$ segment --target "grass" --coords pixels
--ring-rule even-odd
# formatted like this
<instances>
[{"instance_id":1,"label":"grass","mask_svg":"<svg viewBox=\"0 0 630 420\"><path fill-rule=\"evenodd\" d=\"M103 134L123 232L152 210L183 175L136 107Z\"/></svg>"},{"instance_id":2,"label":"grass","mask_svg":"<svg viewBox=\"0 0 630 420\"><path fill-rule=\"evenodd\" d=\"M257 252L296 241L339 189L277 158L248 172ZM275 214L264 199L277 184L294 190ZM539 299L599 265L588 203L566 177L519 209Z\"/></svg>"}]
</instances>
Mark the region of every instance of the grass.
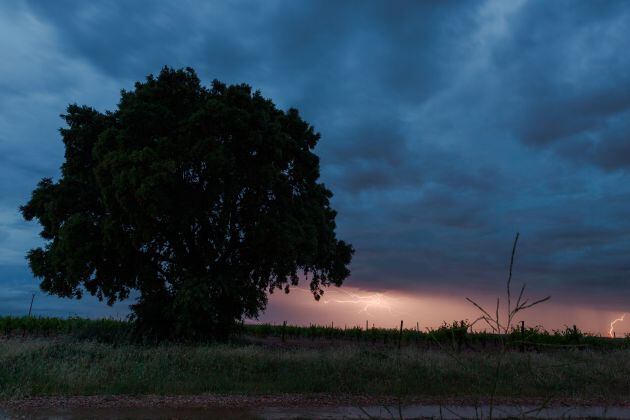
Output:
<instances>
[{"instance_id":1,"label":"grass","mask_svg":"<svg viewBox=\"0 0 630 420\"><path fill-rule=\"evenodd\" d=\"M457 359L442 351L404 348L400 351L353 345L331 348L266 347L249 345L173 344L154 346L103 343L67 338L45 338L31 339L12 338L0 340L0 399L61 395L136 394L195 394L204 393L239 394L322 393L384 396L443 397L483 397L490 394L495 380L494 366L497 352L462 352ZM567 350L554 352L532 353L510 352L506 354L497 384L496 397L543 398L549 397L609 401L624 401L630 393L630 350L594 351Z\"/></svg>"},{"instance_id":2,"label":"grass","mask_svg":"<svg viewBox=\"0 0 630 420\"><path fill-rule=\"evenodd\" d=\"M7 316L0 316L0 334L6 337L19 336L33 336L48 337L61 335L67 337L72 337L78 339L84 339L95 340L101 342L129 342L131 337L132 327L131 323L126 321L109 319L90 319L75 317L66 318L46 317L35 317L23 316L19 317Z\"/></svg>"},{"instance_id":3,"label":"grass","mask_svg":"<svg viewBox=\"0 0 630 420\"><path fill-rule=\"evenodd\" d=\"M512 250L507 283L507 314L500 317L500 297L493 315L473 300L467 299L482 313L474 322L456 321L431 330L403 329L402 320L400 329L339 328L312 325L308 327L262 324L241 325L231 338L232 345L203 342L166 342L156 345L132 335L133 325L126 321L19 317L0 317L0 400L44 396L158 394L165 395L200 394L314 394L396 397L400 409L404 398L473 401L478 408L487 400L488 418L493 419L493 409L497 398L544 401L541 408L549 402L568 401L594 402L599 404L626 403L630 390L630 336L612 339L582 332L575 326L549 332L539 327L517 327L516 314L550 299L546 297L531 302L524 296L525 284L514 301L510 290L516 247L519 237L517 232ZM490 332L473 330L477 323L490 327Z\"/></svg>"},{"instance_id":4,"label":"grass","mask_svg":"<svg viewBox=\"0 0 630 420\"><path fill-rule=\"evenodd\" d=\"M376 344L395 347L400 339L403 348L408 346L441 348L445 345L453 349L484 350L497 346L501 337L508 348L519 349L523 340L528 350L542 350L575 347L603 350L615 350L630 349L630 336L612 339L583 332L575 326L553 331L547 331L539 327L528 327L522 332L517 328L511 329L509 333L501 336L495 333L479 331L471 332L468 321L455 321L450 324L444 323L441 327L425 331L418 331L414 329L403 329L401 334L398 328L369 328L367 331L358 327L344 328L312 325L308 327L288 325L256 324L245 324L234 338L245 337L285 339L290 342L294 340L332 340L343 343ZM132 344L132 325L125 320L70 318L0 316L0 336L9 337L69 337L82 340L92 340L105 343Z\"/></svg>"}]
</instances>

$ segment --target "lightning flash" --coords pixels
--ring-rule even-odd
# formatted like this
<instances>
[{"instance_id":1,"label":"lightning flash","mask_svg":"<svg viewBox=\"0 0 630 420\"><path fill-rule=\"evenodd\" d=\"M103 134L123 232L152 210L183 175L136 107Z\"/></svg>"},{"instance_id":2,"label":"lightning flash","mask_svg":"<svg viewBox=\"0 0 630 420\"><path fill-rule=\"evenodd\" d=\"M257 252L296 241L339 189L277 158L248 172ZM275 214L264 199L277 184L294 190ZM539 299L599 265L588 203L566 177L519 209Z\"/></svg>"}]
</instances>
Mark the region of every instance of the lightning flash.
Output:
<instances>
[{"instance_id":1,"label":"lightning flash","mask_svg":"<svg viewBox=\"0 0 630 420\"><path fill-rule=\"evenodd\" d=\"M395 303L393 299L381 293L377 293L365 295L361 295L341 290L338 292L345 294L348 298L324 300L325 305L331 302L343 304L357 305L360 309L358 313L366 313L370 314L369 310L375 308L379 309L386 310L390 313L394 313L392 305Z\"/></svg>"},{"instance_id":2,"label":"lightning flash","mask_svg":"<svg viewBox=\"0 0 630 420\"><path fill-rule=\"evenodd\" d=\"M610 337L614 337L615 336L614 331L614 326L616 323L624 321L626 314L624 313L621 317L614 320L610 323L609 335Z\"/></svg>"}]
</instances>

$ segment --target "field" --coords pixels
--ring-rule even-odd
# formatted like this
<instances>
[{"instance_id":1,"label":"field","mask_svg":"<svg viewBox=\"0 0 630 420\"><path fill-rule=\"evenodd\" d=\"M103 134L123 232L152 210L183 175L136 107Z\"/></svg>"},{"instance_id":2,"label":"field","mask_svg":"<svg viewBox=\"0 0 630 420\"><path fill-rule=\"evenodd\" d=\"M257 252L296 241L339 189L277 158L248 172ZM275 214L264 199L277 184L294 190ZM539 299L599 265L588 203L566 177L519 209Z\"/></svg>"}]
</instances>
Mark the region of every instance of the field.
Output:
<instances>
[{"instance_id":1,"label":"field","mask_svg":"<svg viewBox=\"0 0 630 420\"><path fill-rule=\"evenodd\" d=\"M419 329L375 328L363 329L359 327L344 328L314 325L306 327L302 326L262 324L244 324L232 338L232 342L271 342L291 344L305 344L308 340L314 345L324 344L328 345L353 344L368 346L395 347L410 347L458 351L467 350L480 351L490 350L500 345L512 350L543 351L557 349L619 350L630 349L630 336L615 338L604 337L586 333L574 326L560 330L546 331L539 327L513 328L509 334L501 336L483 331L470 332L469 325L466 321L455 321L450 324L445 324L438 328L424 331ZM61 318L45 317L14 317L0 317L0 337L37 337L42 338L61 337L117 344L138 344L138 340L132 338L132 326L128 321L109 319Z\"/></svg>"},{"instance_id":2,"label":"field","mask_svg":"<svg viewBox=\"0 0 630 420\"><path fill-rule=\"evenodd\" d=\"M577 328L554 332L526 329L523 343L521 330L503 338L487 333L469 333L458 323L428 332L372 329L366 331L325 327L299 327L263 325L244 325L241 332L228 344L204 343L169 343L157 345L134 342L130 337L131 326L124 321L102 320L3 317L0 323L0 399L7 400L40 396L147 394L170 395L211 393L216 394L327 394L383 397L448 399L453 398L477 399L518 397L527 400L625 402L630 392L630 353L627 339L611 339L582 334Z\"/></svg>"}]
</instances>

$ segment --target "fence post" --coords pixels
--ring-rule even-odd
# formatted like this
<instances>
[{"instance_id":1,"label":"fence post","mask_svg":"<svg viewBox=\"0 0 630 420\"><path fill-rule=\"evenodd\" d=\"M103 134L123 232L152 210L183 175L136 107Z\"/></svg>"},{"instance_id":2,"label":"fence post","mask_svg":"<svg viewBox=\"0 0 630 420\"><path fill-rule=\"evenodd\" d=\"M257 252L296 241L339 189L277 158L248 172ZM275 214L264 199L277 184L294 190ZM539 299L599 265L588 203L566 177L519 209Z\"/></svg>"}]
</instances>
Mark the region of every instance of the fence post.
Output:
<instances>
[{"instance_id":1,"label":"fence post","mask_svg":"<svg viewBox=\"0 0 630 420\"><path fill-rule=\"evenodd\" d=\"M525 351L525 335L524 320L522 320L521 323L521 340L520 351L523 352Z\"/></svg>"},{"instance_id":2,"label":"fence post","mask_svg":"<svg viewBox=\"0 0 630 420\"><path fill-rule=\"evenodd\" d=\"M282 336L282 342L285 342L285 332L287 323L286 319L283 323L281 338Z\"/></svg>"},{"instance_id":3,"label":"fence post","mask_svg":"<svg viewBox=\"0 0 630 420\"><path fill-rule=\"evenodd\" d=\"M400 351L401 347L402 338L403 330L403 320L401 320L400 325L400 330L398 344L398 348Z\"/></svg>"}]
</instances>

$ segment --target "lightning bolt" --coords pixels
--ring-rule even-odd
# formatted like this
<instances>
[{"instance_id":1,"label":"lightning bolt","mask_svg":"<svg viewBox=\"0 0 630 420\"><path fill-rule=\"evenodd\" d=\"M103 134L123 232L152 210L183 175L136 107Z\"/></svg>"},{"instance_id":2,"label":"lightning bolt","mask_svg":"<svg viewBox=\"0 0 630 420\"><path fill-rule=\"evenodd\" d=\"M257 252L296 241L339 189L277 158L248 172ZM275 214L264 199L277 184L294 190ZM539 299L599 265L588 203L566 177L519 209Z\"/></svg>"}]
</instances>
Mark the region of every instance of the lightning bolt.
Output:
<instances>
[{"instance_id":1,"label":"lightning bolt","mask_svg":"<svg viewBox=\"0 0 630 420\"><path fill-rule=\"evenodd\" d=\"M326 297L332 294L340 294L345 296L338 299L332 298L321 300L325 304L329 304L333 303L340 304L356 305L360 307L358 313L365 313L371 316L370 309L374 309L376 308L386 310L391 314L404 315L404 314L394 309L396 300L382 293L376 293L364 295L350 292L342 289L342 290L327 291ZM299 287L295 287L293 288L310 294L309 290Z\"/></svg>"},{"instance_id":2,"label":"lightning bolt","mask_svg":"<svg viewBox=\"0 0 630 420\"><path fill-rule=\"evenodd\" d=\"M358 313L366 313L371 316L370 310L375 308L387 310L391 314L402 314L392 308L396 301L382 293L376 293L363 295L341 290L338 292L348 296L344 299L332 299L323 301L326 304L332 302L342 304L356 305L360 307Z\"/></svg>"},{"instance_id":3,"label":"lightning bolt","mask_svg":"<svg viewBox=\"0 0 630 420\"><path fill-rule=\"evenodd\" d=\"M621 317L611 321L610 326L609 335L611 338L614 337L614 325L618 322L623 322L626 315L626 313L624 313Z\"/></svg>"}]
</instances>

